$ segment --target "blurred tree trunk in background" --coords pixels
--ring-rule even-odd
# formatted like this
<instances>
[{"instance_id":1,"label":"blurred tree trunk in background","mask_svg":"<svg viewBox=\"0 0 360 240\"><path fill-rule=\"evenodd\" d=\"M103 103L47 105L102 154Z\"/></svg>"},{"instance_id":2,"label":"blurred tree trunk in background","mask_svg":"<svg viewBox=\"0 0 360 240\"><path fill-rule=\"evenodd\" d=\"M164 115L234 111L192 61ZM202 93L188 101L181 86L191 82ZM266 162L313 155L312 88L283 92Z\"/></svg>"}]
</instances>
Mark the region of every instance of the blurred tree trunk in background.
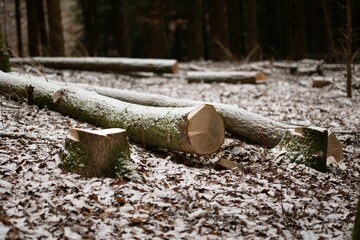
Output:
<instances>
[{"instance_id":1,"label":"blurred tree trunk in background","mask_svg":"<svg viewBox=\"0 0 360 240\"><path fill-rule=\"evenodd\" d=\"M292 27L293 29L292 39L293 45L292 54L294 59L302 59L306 57L306 51L305 20L304 0L293 0L293 12L293 17L292 15L293 21Z\"/></svg>"},{"instance_id":2,"label":"blurred tree trunk in background","mask_svg":"<svg viewBox=\"0 0 360 240\"><path fill-rule=\"evenodd\" d=\"M116 1L117 0L113 1L114 5L114 17L116 26L115 33L115 37L117 44L117 52L119 56L126 57L130 57L131 55L131 41L130 34L131 24L129 20L130 16L131 12L130 14L129 0L124 0Z\"/></svg>"},{"instance_id":3,"label":"blurred tree trunk in background","mask_svg":"<svg viewBox=\"0 0 360 240\"><path fill-rule=\"evenodd\" d=\"M39 28L38 17L37 6L37 2L33 0L26 0L27 23L28 31L28 41L29 55L32 56L38 56L40 55L39 42Z\"/></svg>"},{"instance_id":4,"label":"blurred tree trunk in background","mask_svg":"<svg viewBox=\"0 0 360 240\"><path fill-rule=\"evenodd\" d=\"M248 54L252 51L258 46L257 31L257 18L256 9L257 3L256 5L256 0L246 0L246 19L247 25L246 23L247 43L247 54Z\"/></svg>"},{"instance_id":5,"label":"blurred tree trunk in background","mask_svg":"<svg viewBox=\"0 0 360 240\"><path fill-rule=\"evenodd\" d=\"M0 24L0 70L6 72L10 72L10 68L9 57L7 49L6 49L4 41L3 36L2 26Z\"/></svg>"},{"instance_id":6,"label":"blurred tree trunk in background","mask_svg":"<svg viewBox=\"0 0 360 240\"><path fill-rule=\"evenodd\" d=\"M37 12L39 27L40 40L41 46L41 51L42 55L47 55L48 53L48 41L46 28L45 17L44 7L43 0L33 0L36 1L37 7Z\"/></svg>"},{"instance_id":7,"label":"blurred tree trunk in background","mask_svg":"<svg viewBox=\"0 0 360 240\"><path fill-rule=\"evenodd\" d=\"M226 52L229 50L228 32L227 5L227 1L221 0L209 0L209 23L210 27L209 44L210 42L209 49L209 58L216 61L225 60L229 57Z\"/></svg>"},{"instance_id":8,"label":"blurred tree trunk in background","mask_svg":"<svg viewBox=\"0 0 360 240\"><path fill-rule=\"evenodd\" d=\"M15 8L16 26L16 30L17 42L18 54L19 56L23 56L22 36L21 25L21 21L20 4L20 0L15 0Z\"/></svg>"},{"instance_id":9,"label":"blurred tree trunk in background","mask_svg":"<svg viewBox=\"0 0 360 240\"><path fill-rule=\"evenodd\" d=\"M148 47L149 58L170 58L170 51L167 40L166 33L165 21L164 16L164 12L165 4L166 0L152 0L150 3L150 10L148 31L149 49Z\"/></svg>"},{"instance_id":10,"label":"blurred tree trunk in background","mask_svg":"<svg viewBox=\"0 0 360 240\"><path fill-rule=\"evenodd\" d=\"M60 5L60 0L47 0L47 14L48 18L49 34L49 40L50 46L49 50L51 56L64 56L65 54L65 50L63 33L62 20Z\"/></svg>"},{"instance_id":11,"label":"blurred tree trunk in background","mask_svg":"<svg viewBox=\"0 0 360 240\"><path fill-rule=\"evenodd\" d=\"M84 43L87 50L89 56L98 56L99 36L98 26L97 22L98 20L96 16L98 0L80 0L80 4L82 9L83 14L84 34Z\"/></svg>"},{"instance_id":12,"label":"blurred tree trunk in background","mask_svg":"<svg viewBox=\"0 0 360 240\"><path fill-rule=\"evenodd\" d=\"M189 59L199 60L200 59L204 57L204 42L203 33L204 35L203 28L203 0L192 0L192 3L188 12L188 22L187 24L189 29L188 30L188 49Z\"/></svg>"},{"instance_id":13,"label":"blurred tree trunk in background","mask_svg":"<svg viewBox=\"0 0 360 240\"><path fill-rule=\"evenodd\" d=\"M228 15L229 37L229 43L231 52L234 56L238 58L242 56L242 44L243 46L242 37L242 33L241 14L240 10L241 2L237 0L228 0Z\"/></svg>"}]
</instances>

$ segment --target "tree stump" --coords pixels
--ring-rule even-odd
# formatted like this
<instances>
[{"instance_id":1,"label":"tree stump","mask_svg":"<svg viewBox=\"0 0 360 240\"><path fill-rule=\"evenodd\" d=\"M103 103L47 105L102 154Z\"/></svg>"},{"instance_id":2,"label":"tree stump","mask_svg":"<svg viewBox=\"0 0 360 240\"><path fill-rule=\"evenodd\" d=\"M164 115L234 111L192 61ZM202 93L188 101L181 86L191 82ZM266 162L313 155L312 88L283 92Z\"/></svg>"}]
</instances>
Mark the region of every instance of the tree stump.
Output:
<instances>
[{"instance_id":1,"label":"tree stump","mask_svg":"<svg viewBox=\"0 0 360 240\"><path fill-rule=\"evenodd\" d=\"M327 159L328 133L327 129L318 127L297 127L286 132L284 137L280 144L282 146L286 149L290 161L295 162L299 164L303 164L321 172L326 172L327 168L326 163Z\"/></svg>"},{"instance_id":2,"label":"tree stump","mask_svg":"<svg viewBox=\"0 0 360 240\"><path fill-rule=\"evenodd\" d=\"M132 173L134 168L133 163L130 157L130 150L128 140L125 129L115 128L100 130L94 130L73 128L65 141L65 150L61 155L61 168L67 171L77 173L85 177L112 177L125 176L129 177Z\"/></svg>"}]
</instances>

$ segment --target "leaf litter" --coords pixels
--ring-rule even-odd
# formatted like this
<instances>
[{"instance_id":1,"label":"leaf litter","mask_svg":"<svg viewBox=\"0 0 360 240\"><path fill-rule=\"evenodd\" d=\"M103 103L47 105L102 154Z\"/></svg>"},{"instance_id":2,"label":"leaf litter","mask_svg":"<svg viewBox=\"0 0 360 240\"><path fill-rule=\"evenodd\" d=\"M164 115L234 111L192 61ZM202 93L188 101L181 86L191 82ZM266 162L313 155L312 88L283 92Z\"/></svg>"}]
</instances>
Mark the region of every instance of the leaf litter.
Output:
<instances>
[{"instance_id":1,"label":"leaf litter","mask_svg":"<svg viewBox=\"0 0 360 240\"><path fill-rule=\"evenodd\" d=\"M228 135L220 152L209 156L198 157L193 155L131 145L132 155L141 179L136 182L124 179L94 178L85 179L75 174L63 172L58 166L60 162L58 154L64 147L63 142L71 127L90 128L94 126L65 117L55 112L12 101L2 95L0 109L0 239L57 239L61 238L76 239L220 239L345 239L350 238L357 198L360 192L360 92L354 88L354 98L346 99L344 71L325 71L326 76L334 76L334 83L322 88L311 88L311 77L291 75L284 69L262 67L267 74L267 84L258 85L210 84L188 84L185 79L185 71L195 67L206 70L231 70L248 67L227 63L204 62L180 63L180 73L176 76L136 76L118 74L44 69L47 78L61 81L82 83L161 94L177 98L219 102L236 105L278 121L294 124L313 125L329 128L336 134L344 146L344 160L338 164L329 164L327 173L320 173L305 166L291 163L279 149L269 149L245 143ZM240 171L217 170L216 163L221 157L236 162L240 167ZM39 73L30 67L13 70L22 75ZM359 70L355 67L355 76L359 77Z\"/></svg>"}]
</instances>

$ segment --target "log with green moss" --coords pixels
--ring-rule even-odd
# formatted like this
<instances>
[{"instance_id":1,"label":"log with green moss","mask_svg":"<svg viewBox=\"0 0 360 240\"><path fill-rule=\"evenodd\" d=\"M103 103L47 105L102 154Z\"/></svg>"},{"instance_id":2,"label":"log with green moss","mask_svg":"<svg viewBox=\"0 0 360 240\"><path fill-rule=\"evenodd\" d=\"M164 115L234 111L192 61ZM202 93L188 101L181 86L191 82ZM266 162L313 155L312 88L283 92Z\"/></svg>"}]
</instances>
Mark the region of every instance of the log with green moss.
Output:
<instances>
[{"instance_id":1,"label":"log with green moss","mask_svg":"<svg viewBox=\"0 0 360 240\"><path fill-rule=\"evenodd\" d=\"M49 68L64 69L84 70L93 71L103 71L126 72L143 72L166 73L176 73L178 70L177 61L170 59L147 59L125 58L97 57L34 57L32 58L11 58L10 60L12 64L22 64L26 63L35 64L39 64Z\"/></svg>"},{"instance_id":2,"label":"log with green moss","mask_svg":"<svg viewBox=\"0 0 360 240\"><path fill-rule=\"evenodd\" d=\"M224 124L220 116L212 105L206 104L198 105L194 107L175 108L155 107L144 106L124 102L97 94L86 90L72 87L63 87L40 78L28 78L0 72L0 92L11 96L21 100L26 99L41 107L47 106L49 109L57 111L64 115L96 125L105 128L121 128L126 129L130 140L144 145L160 148L197 154L210 154L218 150L223 142L225 129ZM31 85L33 89L30 100L26 90Z\"/></svg>"},{"instance_id":3,"label":"log with green moss","mask_svg":"<svg viewBox=\"0 0 360 240\"><path fill-rule=\"evenodd\" d=\"M300 131L302 127L280 123L251 112L245 110L238 107L219 103L208 103L213 105L223 118L225 123L226 130L233 135L247 140L256 144L271 148L276 146L284 139L285 135L297 130ZM124 101L144 105L166 107L181 107L196 106L203 102L178 99L156 94L138 93L140 92L95 86L91 86L83 84L74 84L68 83L69 85L84 88L90 91L94 91L102 95L107 96ZM322 159L314 165L307 164L323 172L326 167L326 161L329 157L338 163L343 157L343 152L341 144L333 132L327 131L328 135L323 137L328 140L324 142L322 147L327 149ZM291 159L297 159L295 155L300 157L306 149L312 149L314 154L317 152L317 141L304 141L300 138L295 141L303 147L302 151L293 151ZM312 131L306 130L308 138L315 137L319 134L317 131ZM290 152L291 148L287 148Z\"/></svg>"}]
</instances>

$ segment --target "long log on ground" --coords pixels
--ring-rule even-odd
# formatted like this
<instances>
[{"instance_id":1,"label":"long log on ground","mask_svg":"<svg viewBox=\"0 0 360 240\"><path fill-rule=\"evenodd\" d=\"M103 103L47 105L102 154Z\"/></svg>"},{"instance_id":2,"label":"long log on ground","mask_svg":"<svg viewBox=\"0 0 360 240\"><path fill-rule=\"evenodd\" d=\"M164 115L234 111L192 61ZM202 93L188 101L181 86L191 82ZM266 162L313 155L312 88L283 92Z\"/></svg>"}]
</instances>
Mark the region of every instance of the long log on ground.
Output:
<instances>
[{"instance_id":1,"label":"long log on ground","mask_svg":"<svg viewBox=\"0 0 360 240\"><path fill-rule=\"evenodd\" d=\"M40 78L29 78L17 76L0 72L0 92L21 99L26 99L26 89L31 85L33 89L32 94L32 102L40 107L46 106L50 109L79 120L85 121L103 128L121 128L126 129L129 139L135 142L149 146L198 154L210 154L218 150L223 142L224 138L224 124L220 116L216 111L214 107L208 104L204 104L183 108L164 108L143 106L120 101L78 88L62 86L46 81Z\"/></svg>"},{"instance_id":2,"label":"long log on ground","mask_svg":"<svg viewBox=\"0 0 360 240\"><path fill-rule=\"evenodd\" d=\"M224 120L226 131L237 137L248 140L250 142L270 148L277 146L283 139L286 132L292 131L300 126L285 124L270 119L258 114L250 112L238 107L214 102L207 102L214 106ZM186 107L199 105L205 102L178 99L156 94L140 93L135 91L125 90L81 84L67 83L73 86L84 88L90 91L95 91L96 93L123 101L133 103L149 106L168 107ZM333 157L337 163L343 158L343 154L342 145L336 137L334 133L328 130L327 157ZM56 82L60 85L65 83Z\"/></svg>"},{"instance_id":3,"label":"long log on ground","mask_svg":"<svg viewBox=\"0 0 360 240\"><path fill-rule=\"evenodd\" d=\"M11 58L10 60L11 64L37 63L46 67L60 69L88 70L91 71L103 71L126 72L143 72L166 73L177 73L178 69L177 62L176 60L166 59L147 59L125 58L96 57L34 57L32 58Z\"/></svg>"},{"instance_id":4,"label":"long log on ground","mask_svg":"<svg viewBox=\"0 0 360 240\"><path fill-rule=\"evenodd\" d=\"M189 83L202 82L210 83L217 82L234 83L232 84L241 83L249 83L254 84L261 83L265 83L265 77L263 73L259 72L234 71L228 72L224 72L220 71L220 72L209 71L199 72L195 71L193 72L188 72L187 75L187 79Z\"/></svg>"},{"instance_id":5,"label":"long log on ground","mask_svg":"<svg viewBox=\"0 0 360 240\"><path fill-rule=\"evenodd\" d=\"M258 114L250 112L244 109L235 106L212 102L205 102L208 104L213 105L220 114L224 121L226 130L232 135L249 141L250 142L270 148L275 147L282 139L287 129L294 128L294 126L277 122ZM122 90L104 87L93 86L81 84L74 84L68 83L69 86L76 86L87 90L96 92L96 93L123 101L147 106L166 107L184 107L197 106L205 103L200 101L194 101L174 98L156 94L141 93L128 90ZM56 83L60 84L62 83L56 82Z\"/></svg>"}]
</instances>

